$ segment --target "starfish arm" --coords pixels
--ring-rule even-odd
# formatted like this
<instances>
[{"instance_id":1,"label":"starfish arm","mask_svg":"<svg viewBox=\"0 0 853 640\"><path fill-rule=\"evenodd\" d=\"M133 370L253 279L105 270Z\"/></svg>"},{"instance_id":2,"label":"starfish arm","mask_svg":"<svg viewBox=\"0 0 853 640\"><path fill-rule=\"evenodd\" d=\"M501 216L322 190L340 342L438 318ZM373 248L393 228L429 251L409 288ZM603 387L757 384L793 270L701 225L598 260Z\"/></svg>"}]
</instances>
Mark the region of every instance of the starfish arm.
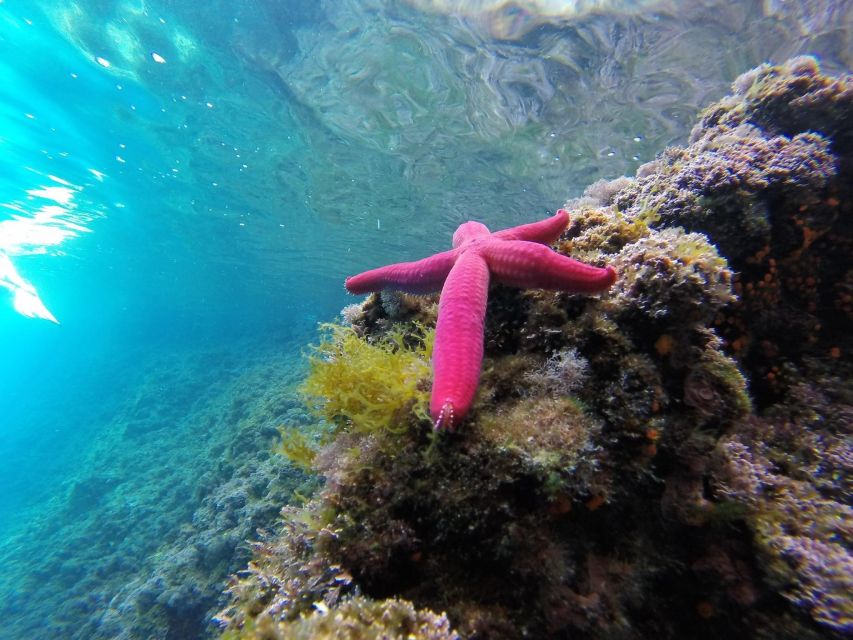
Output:
<instances>
[{"instance_id":1,"label":"starfish arm","mask_svg":"<svg viewBox=\"0 0 853 640\"><path fill-rule=\"evenodd\" d=\"M482 256L476 251L467 251L460 256L447 278L441 293L433 354L434 377L430 408L436 429L451 429L458 424L471 407L478 385L483 356L484 328L489 279L489 268Z\"/></svg>"},{"instance_id":2,"label":"starfish arm","mask_svg":"<svg viewBox=\"0 0 853 640\"><path fill-rule=\"evenodd\" d=\"M418 261L398 263L370 270L345 279L345 287L350 293L361 294L388 289L394 289L417 294L434 292L440 289L445 279L451 271L457 256L457 251L449 250Z\"/></svg>"},{"instance_id":3,"label":"starfish arm","mask_svg":"<svg viewBox=\"0 0 853 640\"><path fill-rule=\"evenodd\" d=\"M569 213L563 209L559 209L551 218L532 223L518 226L495 232L493 236L503 240L522 240L546 244L550 244L557 240L569 224Z\"/></svg>"},{"instance_id":4,"label":"starfish arm","mask_svg":"<svg viewBox=\"0 0 853 640\"><path fill-rule=\"evenodd\" d=\"M521 241L508 241L506 242L492 242L484 246L481 250L496 281L509 285L526 288L537 288L582 293L593 293L605 290L611 286L616 279L616 270L610 266L603 268L592 266L557 253L548 247L533 242Z\"/></svg>"}]
</instances>

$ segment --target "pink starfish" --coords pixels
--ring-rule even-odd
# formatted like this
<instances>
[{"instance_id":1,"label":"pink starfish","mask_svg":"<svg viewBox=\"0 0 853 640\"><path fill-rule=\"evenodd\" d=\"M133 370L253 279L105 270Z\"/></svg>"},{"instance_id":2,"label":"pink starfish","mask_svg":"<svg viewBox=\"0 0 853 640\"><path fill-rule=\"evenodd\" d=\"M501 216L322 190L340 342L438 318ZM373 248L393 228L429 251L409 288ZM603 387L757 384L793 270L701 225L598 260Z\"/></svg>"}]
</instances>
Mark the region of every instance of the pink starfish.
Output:
<instances>
[{"instance_id":1,"label":"pink starfish","mask_svg":"<svg viewBox=\"0 0 853 640\"><path fill-rule=\"evenodd\" d=\"M430 407L436 429L452 429L470 409L477 389L483 356L485 314L490 277L503 284L526 288L538 288L591 294L607 289L617 279L614 267L598 268L559 254L544 245L556 241L569 223L569 214L561 209L548 219L491 233L484 224L470 221L459 226L453 237L453 249L418 261L393 264L364 272L346 280L345 285L349 292L356 294L392 289L419 294L441 290L433 356L434 377Z\"/></svg>"}]
</instances>

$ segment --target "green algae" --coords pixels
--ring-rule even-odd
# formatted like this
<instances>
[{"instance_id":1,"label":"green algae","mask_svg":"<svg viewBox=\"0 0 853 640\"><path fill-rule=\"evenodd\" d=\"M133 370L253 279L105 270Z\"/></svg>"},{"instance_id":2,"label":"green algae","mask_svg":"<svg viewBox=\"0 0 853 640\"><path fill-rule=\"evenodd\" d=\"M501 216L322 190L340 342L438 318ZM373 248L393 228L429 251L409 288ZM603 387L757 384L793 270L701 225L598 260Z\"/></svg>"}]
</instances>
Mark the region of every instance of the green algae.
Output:
<instances>
[{"instance_id":1,"label":"green algae","mask_svg":"<svg viewBox=\"0 0 853 640\"><path fill-rule=\"evenodd\" d=\"M356 596L343 602L332 610L318 602L314 611L291 621L277 623L267 616L245 624L242 628L227 631L222 635L223 640L422 640L458 640L459 636L451 628L446 616L436 614L428 610L416 610L410 602L397 599L378 601Z\"/></svg>"},{"instance_id":2,"label":"green algae","mask_svg":"<svg viewBox=\"0 0 853 640\"><path fill-rule=\"evenodd\" d=\"M402 329L396 329L372 342L358 336L353 328L340 325L325 324L323 328L326 338L314 348L309 358L309 373L301 389L316 414L342 430L361 432L405 429L410 415L427 420L429 395L426 382L431 374L429 363L435 331L422 331L410 347L411 335Z\"/></svg>"}]
</instances>

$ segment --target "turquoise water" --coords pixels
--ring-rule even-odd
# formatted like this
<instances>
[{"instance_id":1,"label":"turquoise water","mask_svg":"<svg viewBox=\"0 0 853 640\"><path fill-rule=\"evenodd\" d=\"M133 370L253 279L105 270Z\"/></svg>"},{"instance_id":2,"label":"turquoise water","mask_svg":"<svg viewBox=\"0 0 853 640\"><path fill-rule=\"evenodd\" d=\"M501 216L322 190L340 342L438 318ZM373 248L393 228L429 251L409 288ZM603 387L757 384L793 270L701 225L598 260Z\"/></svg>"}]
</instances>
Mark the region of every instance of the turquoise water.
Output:
<instances>
[{"instance_id":1,"label":"turquoise water","mask_svg":"<svg viewBox=\"0 0 853 640\"><path fill-rule=\"evenodd\" d=\"M592 3L594 11L574 9L574 3L408 2L373 0L330 2L7 2L0 2L0 351L0 556L6 569L0 581L1 637L204 637L222 582L248 558L245 540L272 521L278 508L304 480L268 455L277 424L303 419L292 387L298 382L302 351L319 322L333 319L349 301L342 288L344 276L378 264L418 257L446 247L454 227L472 217L497 228L539 218L597 179L630 174L669 144L684 142L700 108L724 94L734 77L759 63L801 53L817 54L828 71L851 67L850 8L846 3L682 2L675 14L657 2ZM171 621L165 626L143 621L148 611Z\"/></svg>"}]
</instances>

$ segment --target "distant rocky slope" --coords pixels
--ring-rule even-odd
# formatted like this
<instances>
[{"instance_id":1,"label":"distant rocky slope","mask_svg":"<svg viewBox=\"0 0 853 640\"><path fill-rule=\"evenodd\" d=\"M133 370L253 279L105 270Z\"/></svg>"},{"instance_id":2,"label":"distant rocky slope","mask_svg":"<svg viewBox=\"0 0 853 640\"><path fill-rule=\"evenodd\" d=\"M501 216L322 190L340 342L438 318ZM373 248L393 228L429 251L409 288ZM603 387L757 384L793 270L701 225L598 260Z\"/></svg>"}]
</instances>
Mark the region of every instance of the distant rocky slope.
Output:
<instances>
[{"instance_id":1,"label":"distant rocky slope","mask_svg":"<svg viewBox=\"0 0 853 640\"><path fill-rule=\"evenodd\" d=\"M295 491L309 492L314 482L271 451L271 444L281 422L299 423L304 412L292 390L303 374L297 354L261 343L242 343L238 349L215 348L153 352L134 365L143 372L126 399L111 404L91 431L98 434L82 464L61 494L43 506L25 533L0 547L4 570L0 583L1 638L55 637L92 640L100 638L201 638L211 634L210 618L221 606L222 584L229 574L245 565L251 553L247 541L256 538L256 529L274 523L282 504L291 501Z\"/></svg>"}]
</instances>

